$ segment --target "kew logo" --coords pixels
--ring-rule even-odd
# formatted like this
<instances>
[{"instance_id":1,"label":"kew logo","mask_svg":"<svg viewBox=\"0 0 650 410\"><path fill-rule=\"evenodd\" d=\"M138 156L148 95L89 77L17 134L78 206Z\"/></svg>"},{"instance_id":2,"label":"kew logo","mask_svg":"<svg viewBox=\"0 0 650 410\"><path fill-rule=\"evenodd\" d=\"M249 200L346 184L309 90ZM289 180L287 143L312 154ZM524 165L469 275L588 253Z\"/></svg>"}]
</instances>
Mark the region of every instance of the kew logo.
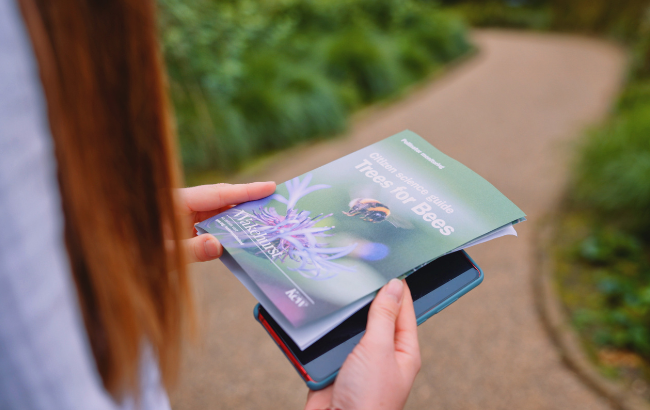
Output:
<instances>
[{"instance_id":1,"label":"kew logo","mask_svg":"<svg viewBox=\"0 0 650 410\"><path fill-rule=\"evenodd\" d=\"M309 302L305 300L305 298L294 288L290 290L285 292L289 299L295 303L298 307L304 307L309 306Z\"/></svg>"}]
</instances>

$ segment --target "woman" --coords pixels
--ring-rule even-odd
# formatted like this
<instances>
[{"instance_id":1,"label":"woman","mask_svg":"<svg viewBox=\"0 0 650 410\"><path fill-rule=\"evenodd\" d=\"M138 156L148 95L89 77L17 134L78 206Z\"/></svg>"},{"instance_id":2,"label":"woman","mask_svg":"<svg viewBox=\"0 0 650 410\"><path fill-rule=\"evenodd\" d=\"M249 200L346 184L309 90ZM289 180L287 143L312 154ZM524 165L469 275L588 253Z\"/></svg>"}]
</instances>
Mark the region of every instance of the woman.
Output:
<instances>
[{"instance_id":1,"label":"woman","mask_svg":"<svg viewBox=\"0 0 650 410\"><path fill-rule=\"evenodd\" d=\"M217 240L209 234L191 238L191 223L208 217L234 204L267 196L275 190L274 182L240 185L214 185L175 190L179 184L172 130L156 36L153 0L0 0L0 247L0 409L168 409L166 389L172 386L177 372L182 341L192 326L192 307L186 262L212 260L223 252ZM309 392L306 409L395 409L403 407L420 364L417 331L410 293L401 281L393 280L380 291L370 310L367 333L345 363L334 385L320 392Z\"/></svg>"}]
</instances>

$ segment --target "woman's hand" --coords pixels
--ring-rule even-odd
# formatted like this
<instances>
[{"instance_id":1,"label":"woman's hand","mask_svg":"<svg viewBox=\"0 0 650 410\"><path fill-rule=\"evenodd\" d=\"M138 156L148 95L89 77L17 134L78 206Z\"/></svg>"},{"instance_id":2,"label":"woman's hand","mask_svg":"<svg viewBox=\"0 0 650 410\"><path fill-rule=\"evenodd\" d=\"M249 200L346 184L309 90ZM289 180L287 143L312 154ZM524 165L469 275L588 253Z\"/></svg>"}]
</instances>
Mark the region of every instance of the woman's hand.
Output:
<instances>
[{"instance_id":1,"label":"woman's hand","mask_svg":"<svg viewBox=\"0 0 650 410\"><path fill-rule=\"evenodd\" d=\"M226 184L205 185L180 189L178 206L182 215L188 218L193 225L222 212L240 203L260 199L270 195L275 191L276 185L274 181L234 185ZM199 262L212 260L221 257L223 250L222 246L212 234L204 234L184 241L184 245L190 262Z\"/></svg>"},{"instance_id":2,"label":"woman's hand","mask_svg":"<svg viewBox=\"0 0 650 410\"><path fill-rule=\"evenodd\" d=\"M417 335L417 325L410 291L404 281L394 279L381 289L372 304L369 313L366 333L344 363L333 385L321 391L310 391L305 410L326 409L358 410L362 409L381 410L394 410L403 408L421 364L420 353Z\"/></svg>"}]
</instances>

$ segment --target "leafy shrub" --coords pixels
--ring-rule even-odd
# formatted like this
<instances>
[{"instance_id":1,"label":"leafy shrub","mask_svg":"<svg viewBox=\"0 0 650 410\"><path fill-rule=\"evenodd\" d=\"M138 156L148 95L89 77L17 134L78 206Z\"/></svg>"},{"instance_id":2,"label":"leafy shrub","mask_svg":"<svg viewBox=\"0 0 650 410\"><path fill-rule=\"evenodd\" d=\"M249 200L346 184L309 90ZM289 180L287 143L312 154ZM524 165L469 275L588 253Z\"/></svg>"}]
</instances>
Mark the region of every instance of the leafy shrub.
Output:
<instances>
[{"instance_id":1,"label":"leafy shrub","mask_svg":"<svg viewBox=\"0 0 650 410\"><path fill-rule=\"evenodd\" d=\"M627 85L620 95L615 109L619 112L628 112L640 107L646 106L650 106L650 81L644 80L646 81L636 81Z\"/></svg>"},{"instance_id":2,"label":"leafy shrub","mask_svg":"<svg viewBox=\"0 0 650 410\"><path fill-rule=\"evenodd\" d=\"M469 24L479 27L500 27L509 28L541 30L550 28L552 21L550 8L536 4L532 5L501 1L480 1L476 2L466 2L454 8L464 16Z\"/></svg>"},{"instance_id":3,"label":"leafy shrub","mask_svg":"<svg viewBox=\"0 0 650 410\"><path fill-rule=\"evenodd\" d=\"M327 49L325 60L328 77L339 83L352 85L358 92L361 102L367 103L394 93L400 86L403 81L399 64L400 60L394 58L395 53L390 46L394 46L391 42L383 39L379 35L360 28L355 28L338 33Z\"/></svg>"},{"instance_id":4,"label":"leafy shrub","mask_svg":"<svg viewBox=\"0 0 650 410\"><path fill-rule=\"evenodd\" d=\"M635 351L650 360L650 265L644 254L642 243L635 237L617 229L598 229L581 243L580 251L581 259L591 265L594 270L595 281L599 294L599 302L595 307L578 309L574 314L574 321L582 330L587 332L597 345Z\"/></svg>"},{"instance_id":5,"label":"leafy shrub","mask_svg":"<svg viewBox=\"0 0 650 410\"><path fill-rule=\"evenodd\" d=\"M650 77L650 4L640 19L638 31L634 39L631 56L631 64L630 74L633 81L646 80Z\"/></svg>"},{"instance_id":6,"label":"leafy shrub","mask_svg":"<svg viewBox=\"0 0 650 410\"><path fill-rule=\"evenodd\" d=\"M628 228L646 237L650 236L650 105L640 104L633 109L620 114L603 127L591 133L581 148L579 161L576 169L575 198L580 202L603 213L605 216L624 223Z\"/></svg>"},{"instance_id":7,"label":"leafy shrub","mask_svg":"<svg viewBox=\"0 0 650 410\"><path fill-rule=\"evenodd\" d=\"M632 43L638 39L639 31L649 6L647 0L491 0L441 0L442 4L447 5L464 16L468 23L474 26L485 27L500 27L524 29L544 30L549 29L603 35L627 42Z\"/></svg>"},{"instance_id":8,"label":"leafy shrub","mask_svg":"<svg viewBox=\"0 0 650 410\"><path fill-rule=\"evenodd\" d=\"M572 193L573 202L588 213L593 233L580 244L580 259L586 264L596 288L591 298L597 302L592 306L585 306L574 313L575 322L596 345L631 350L650 360L650 263L648 259L650 245L650 79L650 32L646 23L640 22L638 34L634 42L630 81L621 94L612 117L607 123L588 134L579 150Z\"/></svg>"},{"instance_id":9,"label":"leafy shrub","mask_svg":"<svg viewBox=\"0 0 650 410\"><path fill-rule=\"evenodd\" d=\"M547 0L552 12L553 26L558 29L608 35L620 39L633 41L637 38L639 27L648 5L647 0Z\"/></svg>"},{"instance_id":10,"label":"leafy shrub","mask_svg":"<svg viewBox=\"0 0 650 410\"><path fill-rule=\"evenodd\" d=\"M627 259L642 260L642 245L636 237L615 229L603 229L601 228L581 242L580 247L580 256L586 261L595 266L600 264L605 265L614 263L620 259Z\"/></svg>"},{"instance_id":11,"label":"leafy shrub","mask_svg":"<svg viewBox=\"0 0 650 410\"><path fill-rule=\"evenodd\" d=\"M433 3L422 0L269 0L261 2L250 0L159 0L162 43L171 83L171 96L175 107L183 161L187 170L213 169L230 172L257 155L302 141L336 134L344 129L350 112L360 106L394 94L405 86L423 78L436 68L470 50L465 28L458 20L442 11Z\"/></svg>"}]
</instances>

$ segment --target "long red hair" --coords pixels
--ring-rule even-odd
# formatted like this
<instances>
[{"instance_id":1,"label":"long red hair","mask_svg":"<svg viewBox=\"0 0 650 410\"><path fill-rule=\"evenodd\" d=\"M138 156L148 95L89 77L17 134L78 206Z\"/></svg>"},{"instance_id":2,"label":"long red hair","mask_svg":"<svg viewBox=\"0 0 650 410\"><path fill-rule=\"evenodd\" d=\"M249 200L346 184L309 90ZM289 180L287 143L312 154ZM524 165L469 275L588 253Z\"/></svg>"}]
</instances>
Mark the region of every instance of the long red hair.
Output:
<instances>
[{"instance_id":1,"label":"long red hair","mask_svg":"<svg viewBox=\"0 0 650 410\"><path fill-rule=\"evenodd\" d=\"M154 0L19 0L36 53L46 97L51 131L54 139L65 220L65 239L85 324L97 367L106 388L116 397L137 389L139 360L145 343L153 347L166 386L171 384L178 369L181 345L187 316L191 314L191 297L184 259L179 246L165 247L181 239L183 228L175 212L173 189L179 184L173 131L156 31Z\"/></svg>"}]
</instances>

